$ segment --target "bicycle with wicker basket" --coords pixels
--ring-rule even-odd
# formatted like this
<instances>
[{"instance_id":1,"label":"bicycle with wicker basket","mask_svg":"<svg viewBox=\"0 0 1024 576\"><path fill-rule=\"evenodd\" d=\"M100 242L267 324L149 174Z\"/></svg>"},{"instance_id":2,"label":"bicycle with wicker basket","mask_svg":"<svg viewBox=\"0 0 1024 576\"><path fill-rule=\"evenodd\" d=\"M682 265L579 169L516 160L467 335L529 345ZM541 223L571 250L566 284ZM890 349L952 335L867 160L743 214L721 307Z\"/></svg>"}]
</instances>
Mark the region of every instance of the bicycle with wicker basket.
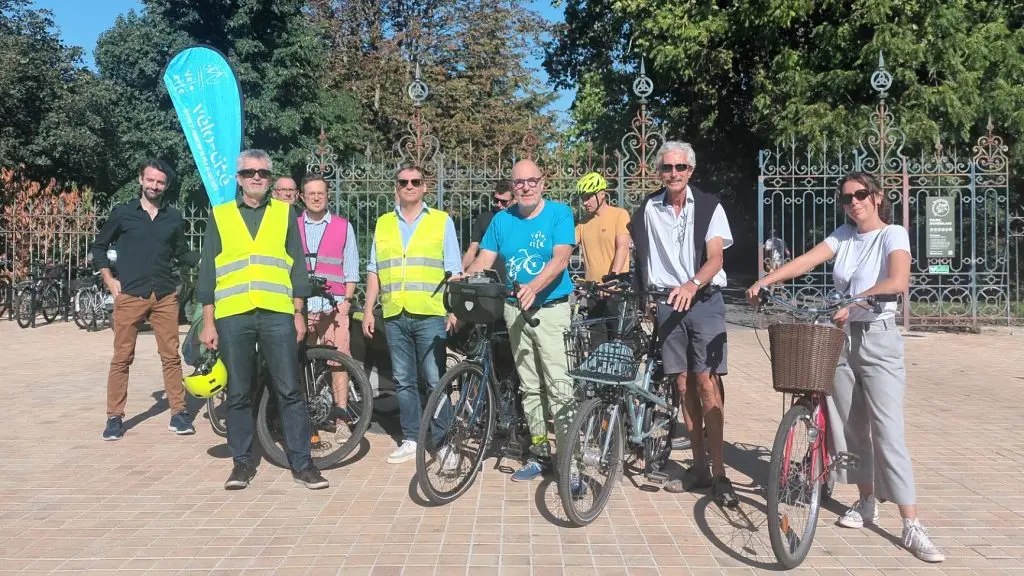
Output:
<instances>
[{"instance_id":1,"label":"bicycle with wicker basket","mask_svg":"<svg viewBox=\"0 0 1024 576\"><path fill-rule=\"evenodd\" d=\"M857 455L845 452L834 454L829 427L827 397L831 394L836 368L846 340L844 331L830 324L831 317L842 308L858 305L871 307L878 313L885 302L894 302L897 296L848 297L836 292L828 293L825 307L817 308L793 304L763 289L758 293L762 305L769 303L796 319L796 323L777 323L768 327L773 387L776 391L791 394L790 406L784 415L775 436L771 456L767 489L767 523L772 549L779 563L789 570L801 564L811 548L822 503L829 497L831 472L843 469L855 469L860 461Z\"/></svg>"}]
</instances>

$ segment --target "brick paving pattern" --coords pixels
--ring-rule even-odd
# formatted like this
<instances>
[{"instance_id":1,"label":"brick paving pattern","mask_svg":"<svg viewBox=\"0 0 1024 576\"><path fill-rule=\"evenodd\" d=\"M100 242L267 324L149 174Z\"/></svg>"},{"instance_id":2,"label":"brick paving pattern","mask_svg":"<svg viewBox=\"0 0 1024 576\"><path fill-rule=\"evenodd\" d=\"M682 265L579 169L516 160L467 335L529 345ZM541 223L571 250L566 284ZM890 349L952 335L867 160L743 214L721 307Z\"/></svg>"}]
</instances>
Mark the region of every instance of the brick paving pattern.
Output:
<instances>
[{"instance_id":1,"label":"brick paving pattern","mask_svg":"<svg viewBox=\"0 0 1024 576\"><path fill-rule=\"evenodd\" d=\"M767 474L770 445L783 409L782 398L771 390L768 363L754 331L734 325L730 333L730 374L726 380L726 460L742 502L739 512L723 512L704 494L672 495L627 476L599 521L584 529L566 527L552 481L516 485L490 459L474 487L461 500L444 507L427 507L415 492L415 462L389 466L384 460L396 442L383 432L369 434L364 449L341 467L324 472L332 488L314 493L293 483L289 473L263 462L249 490L228 493L221 488L231 466L225 441L212 433L200 409L194 436L177 437L167 430L168 413L152 334L141 335L130 382L126 437L118 442L102 442L106 372L110 356L111 332L85 333L66 323L25 330L2 320L0 338L0 574L212 575L216 574L387 575L740 575L777 571L765 526L765 502L760 486ZM833 503L823 512L812 552L795 574L896 576L900 574L1024 574L1024 442L1018 433L1024 426L1024 340L1020 336L931 334L907 337L909 383L906 422L920 498L920 515L948 560L937 566L924 565L897 546L901 525L894 506L883 505L880 529L848 530L834 525L842 505ZM856 496L851 486L837 488L837 501L848 505Z\"/></svg>"}]
</instances>

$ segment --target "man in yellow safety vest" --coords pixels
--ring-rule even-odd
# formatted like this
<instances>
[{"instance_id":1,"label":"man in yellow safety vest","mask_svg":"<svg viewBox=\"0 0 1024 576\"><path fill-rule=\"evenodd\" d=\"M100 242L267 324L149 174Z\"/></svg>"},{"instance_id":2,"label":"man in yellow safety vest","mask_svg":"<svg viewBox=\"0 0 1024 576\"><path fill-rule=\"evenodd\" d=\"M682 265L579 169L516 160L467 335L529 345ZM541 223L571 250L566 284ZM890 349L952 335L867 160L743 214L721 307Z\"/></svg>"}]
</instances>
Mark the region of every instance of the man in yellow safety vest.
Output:
<instances>
[{"instance_id":1,"label":"man in yellow safety vest","mask_svg":"<svg viewBox=\"0 0 1024 576\"><path fill-rule=\"evenodd\" d=\"M254 420L252 413L255 357L257 342L270 373L270 385L275 391L294 481L312 489L327 488L328 483L312 463L310 452L311 433L304 396L296 376L299 372L297 343L305 336L306 326L302 312L304 299L311 294L298 224L289 205L271 198L268 193L272 171L271 159L263 150L245 150L238 157L236 178L241 190L235 200L214 206L205 235L197 288L197 298L203 306L203 327L200 338L206 348L218 350L227 370L227 435L234 466L224 489L244 489L255 474L251 461Z\"/></svg>"},{"instance_id":2,"label":"man in yellow safety vest","mask_svg":"<svg viewBox=\"0 0 1024 576\"><path fill-rule=\"evenodd\" d=\"M424 202L426 187L422 168L406 163L396 174L396 206L377 220L367 271L366 301L363 330L367 338L372 338L375 330L374 306L380 293L385 331L395 376L401 423L404 438L401 444L388 458L388 463L401 463L415 458L421 417L421 401L418 382L422 377L431 391L437 386L446 354L447 331L454 326L454 316L446 316L442 290L436 290L448 271L455 275L462 272L460 249L453 220L447 213L427 207Z\"/></svg>"}]
</instances>

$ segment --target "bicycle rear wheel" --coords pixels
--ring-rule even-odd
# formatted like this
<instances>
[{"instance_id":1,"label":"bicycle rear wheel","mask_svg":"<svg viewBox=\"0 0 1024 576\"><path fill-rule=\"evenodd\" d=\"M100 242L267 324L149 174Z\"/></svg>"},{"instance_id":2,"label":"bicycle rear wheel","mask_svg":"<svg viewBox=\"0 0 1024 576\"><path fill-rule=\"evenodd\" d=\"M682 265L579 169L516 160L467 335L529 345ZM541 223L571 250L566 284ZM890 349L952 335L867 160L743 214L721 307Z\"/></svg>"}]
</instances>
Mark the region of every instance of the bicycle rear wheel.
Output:
<instances>
[{"instance_id":1,"label":"bicycle rear wheel","mask_svg":"<svg viewBox=\"0 0 1024 576\"><path fill-rule=\"evenodd\" d=\"M417 444L416 462L418 483L429 501L436 504L443 504L455 500L468 490L475 480L493 434L495 422L495 396L490 383L485 380L482 367L474 362L462 362L449 370L432 392L424 409Z\"/></svg>"},{"instance_id":2,"label":"bicycle rear wheel","mask_svg":"<svg viewBox=\"0 0 1024 576\"><path fill-rule=\"evenodd\" d=\"M817 431L813 423L811 410L805 404L795 404L786 413L778 429L773 446L769 472L769 482L767 492L767 512L768 530L773 551L780 564L789 569L799 566L806 557L812 545L820 512L823 462L817 435L821 431Z\"/></svg>"},{"instance_id":3,"label":"bicycle rear wheel","mask_svg":"<svg viewBox=\"0 0 1024 576\"><path fill-rule=\"evenodd\" d=\"M371 422L373 407L373 393L365 374L354 360L333 348L311 348L306 351L312 382L308 389L313 393L305 399L311 429L310 452L314 465L319 469L327 469L339 463L360 444ZM256 428L257 437L268 460L277 466L289 467L283 430L272 390L263 390L258 405ZM347 407L352 420L349 424L337 423L328 416L334 401L331 375L336 372L347 374L349 382Z\"/></svg>"},{"instance_id":4,"label":"bicycle rear wheel","mask_svg":"<svg viewBox=\"0 0 1024 576\"><path fill-rule=\"evenodd\" d=\"M584 526L594 521L604 509L623 472L623 451L624 435L621 415L611 422L615 410L608 410L611 405L598 398L585 401L568 429L566 446L558 458L558 489L568 520L579 526ZM574 483L579 489L574 491Z\"/></svg>"}]
</instances>

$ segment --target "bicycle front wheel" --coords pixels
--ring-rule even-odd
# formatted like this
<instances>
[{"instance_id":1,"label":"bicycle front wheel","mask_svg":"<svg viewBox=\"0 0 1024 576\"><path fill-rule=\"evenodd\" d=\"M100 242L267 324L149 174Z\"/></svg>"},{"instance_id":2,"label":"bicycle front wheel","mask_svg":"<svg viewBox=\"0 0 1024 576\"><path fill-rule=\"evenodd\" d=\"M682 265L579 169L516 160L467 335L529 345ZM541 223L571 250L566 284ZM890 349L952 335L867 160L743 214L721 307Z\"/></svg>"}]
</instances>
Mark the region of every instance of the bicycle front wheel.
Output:
<instances>
[{"instance_id":1,"label":"bicycle front wheel","mask_svg":"<svg viewBox=\"0 0 1024 576\"><path fill-rule=\"evenodd\" d=\"M29 328L32 324L34 318L36 314L36 300L34 291L31 289L24 289L15 297L14 311L17 323L22 328Z\"/></svg>"},{"instance_id":2,"label":"bicycle front wheel","mask_svg":"<svg viewBox=\"0 0 1024 576\"><path fill-rule=\"evenodd\" d=\"M93 294L94 290L90 288L81 288L76 291L73 302L73 318L75 323L80 329L87 330L91 329L94 321L93 316L94 309L93 298Z\"/></svg>"},{"instance_id":3,"label":"bicycle front wheel","mask_svg":"<svg viewBox=\"0 0 1024 576\"><path fill-rule=\"evenodd\" d=\"M211 427L215 434L226 439L227 435L226 391L222 391L217 395L207 398L206 404L207 406L207 416L210 422Z\"/></svg>"},{"instance_id":4,"label":"bicycle front wheel","mask_svg":"<svg viewBox=\"0 0 1024 576\"><path fill-rule=\"evenodd\" d=\"M576 525L583 526L593 522L602 512L623 472L623 449L624 435L621 415L610 405L598 398L585 401L569 428L564 449L558 458L558 489L564 509L569 520Z\"/></svg>"},{"instance_id":5,"label":"bicycle front wheel","mask_svg":"<svg viewBox=\"0 0 1024 576\"><path fill-rule=\"evenodd\" d=\"M60 312L61 296L61 291L60 286L54 283L49 283L43 291L41 302L41 309L44 320L48 324L54 322Z\"/></svg>"},{"instance_id":6,"label":"bicycle front wheel","mask_svg":"<svg viewBox=\"0 0 1024 576\"><path fill-rule=\"evenodd\" d=\"M787 569L792 569L800 565L806 557L812 545L820 512L823 462L818 434L825 432L816 430L810 409L805 404L795 404L786 413L778 429L772 451L767 492L767 512L768 530L773 551L779 563Z\"/></svg>"},{"instance_id":7,"label":"bicycle front wheel","mask_svg":"<svg viewBox=\"0 0 1024 576\"><path fill-rule=\"evenodd\" d=\"M436 504L449 503L464 494L475 481L494 430L494 395L480 365L474 362L462 362L449 370L432 392L424 409L417 444L416 462L418 482L428 500Z\"/></svg>"}]
</instances>

